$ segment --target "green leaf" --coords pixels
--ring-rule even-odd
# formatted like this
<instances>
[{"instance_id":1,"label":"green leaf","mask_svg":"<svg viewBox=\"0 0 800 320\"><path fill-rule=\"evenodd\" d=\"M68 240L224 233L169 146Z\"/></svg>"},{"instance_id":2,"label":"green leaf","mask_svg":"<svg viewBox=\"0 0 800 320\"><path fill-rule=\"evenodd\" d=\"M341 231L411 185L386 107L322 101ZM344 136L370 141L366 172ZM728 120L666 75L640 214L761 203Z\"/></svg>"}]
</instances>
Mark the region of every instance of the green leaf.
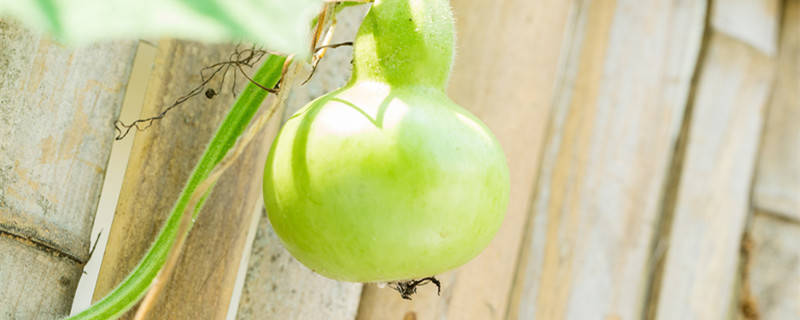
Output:
<instances>
[{"instance_id":1,"label":"green leaf","mask_svg":"<svg viewBox=\"0 0 800 320\"><path fill-rule=\"evenodd\" d=\"M305 55L308 50L308 22L320 10L323 0L5 0L0 2L0 15L14 17L32 27L49 32L61 40L76 43L90 42L102 39L125 37L162 36L185 38L209 42L236 41L242 40L255 42L275 51Z\"/></svg>"}]
</instances>

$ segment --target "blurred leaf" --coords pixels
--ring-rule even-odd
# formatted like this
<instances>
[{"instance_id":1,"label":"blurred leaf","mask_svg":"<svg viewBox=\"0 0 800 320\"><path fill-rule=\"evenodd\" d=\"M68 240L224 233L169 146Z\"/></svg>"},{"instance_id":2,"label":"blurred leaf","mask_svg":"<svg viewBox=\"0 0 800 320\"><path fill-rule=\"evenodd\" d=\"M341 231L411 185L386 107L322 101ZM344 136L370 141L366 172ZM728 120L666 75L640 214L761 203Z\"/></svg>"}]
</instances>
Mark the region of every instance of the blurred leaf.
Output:
<instances>
[{"instance_id":1,"label":"blurred leaf","mask_svg":"<svg viewBox=\"0 0 800 320\"><path fill-rule=\"evenodd\" d=\"M152 36L170 36L212 42L245 40L264 45L267 49L289 53L304 54L307 49L309 20L321 9L322 0L0 0L0 15L13 17L32 27L48 32L63 41L78 43L110 38Z\"/></svg>"}]
</instances>

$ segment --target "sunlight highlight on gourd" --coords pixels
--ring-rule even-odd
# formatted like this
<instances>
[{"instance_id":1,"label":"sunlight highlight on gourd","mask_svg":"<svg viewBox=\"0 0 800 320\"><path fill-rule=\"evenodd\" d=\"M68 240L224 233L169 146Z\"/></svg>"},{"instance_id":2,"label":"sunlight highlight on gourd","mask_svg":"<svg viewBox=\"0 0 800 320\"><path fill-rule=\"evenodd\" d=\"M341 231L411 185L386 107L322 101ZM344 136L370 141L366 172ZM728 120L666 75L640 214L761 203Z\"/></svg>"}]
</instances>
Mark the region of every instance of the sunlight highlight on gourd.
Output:
<instances>
[{"instance_id":1,"label":"sunlight highlight on gourd","mask_svg":"<svg viewBox=\"0 0 800 320\"><path fill-rule=\"evenodd\" d=\"M454 28L448 0L377 0L361 25L355 42L353 76L345 87L318 98L292 116L273 143L264 171L264 199L271 224L288 251L303 264L318 273L334 279L357 282L399 281L424 278L445 272L471 260L487 246L501 225L508 204L509 190L508 166L499 144L488 129L473 115L451 101L444 92L453 60L454 46Z\"/></svg>"}]
</instances>

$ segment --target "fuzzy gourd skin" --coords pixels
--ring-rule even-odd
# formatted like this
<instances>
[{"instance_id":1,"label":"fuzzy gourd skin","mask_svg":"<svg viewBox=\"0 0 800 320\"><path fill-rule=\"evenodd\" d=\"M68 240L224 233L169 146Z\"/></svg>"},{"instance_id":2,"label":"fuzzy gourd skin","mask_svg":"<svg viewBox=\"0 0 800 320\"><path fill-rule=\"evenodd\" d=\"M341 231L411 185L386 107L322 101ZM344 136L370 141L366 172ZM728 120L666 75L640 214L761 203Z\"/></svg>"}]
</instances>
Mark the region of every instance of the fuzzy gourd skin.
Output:
<instances>
[{"instance_id":1,"label":"fuzzy gourd skin","mask_svg":"<svg viewBox=\"0 0 800 320\"><path fill-rule=\"evenodd\" d=\"M436 275L466 263L486 247L501 225L508 202L509 188L508 168L501 148L489 130L475 117L451 101L444 92L453 60L454 28L448 0L376 0L358 32L355 44L353 77L346 86L319 98L300 110L285 124L270 150L264 173L264 199L272 226L290 253L311 270L333 279L357 282L397 281Z\"/></svg>"}]
</instances>

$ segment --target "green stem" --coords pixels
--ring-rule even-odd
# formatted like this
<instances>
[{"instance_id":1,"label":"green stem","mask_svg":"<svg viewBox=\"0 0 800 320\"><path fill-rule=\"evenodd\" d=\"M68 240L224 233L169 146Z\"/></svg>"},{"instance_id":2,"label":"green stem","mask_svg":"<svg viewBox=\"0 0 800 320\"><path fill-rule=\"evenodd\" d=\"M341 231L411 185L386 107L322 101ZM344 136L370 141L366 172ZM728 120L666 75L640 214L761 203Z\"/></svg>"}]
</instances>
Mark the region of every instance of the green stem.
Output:
<instances>
[{"instance_id":1,"label":"green stem","mask_svg":"<svg viewBox=\"0 0 800 320\"><path fill-rule=\"evenodd\" d=\"M449 0L375 0L358 31L353 48L353 73L350 84L360 81L373 81L388 84L394 87L409 86L425 86L445 90L453 64L455 48L455 27Z\"/></svg>"},{"instance_id":2,"label":"green stem","mask_svg":"<svg viewBox=\"0 0 800 320\"><path fill-rule=\"evenodd\" d=\"M205 180L208 175L234 145L237 139L244 131L256 113L268 93L252 83L248 84L237 100L221 124L207 147L184 188L169 217L151 248L137 267L116 289L97 303L80 313L68 318L73 320L82 319L116 319L138 302L144 295L154 279L165 263L171 247L176 238L180 219L195 189ZM274 87L281 77L281 73L286 57L278 56L269 56L262 66L253 77L253 80L267 87ZM195 207L194 215L196 216L205 199Z\"/></svg>"}]
</instances>

